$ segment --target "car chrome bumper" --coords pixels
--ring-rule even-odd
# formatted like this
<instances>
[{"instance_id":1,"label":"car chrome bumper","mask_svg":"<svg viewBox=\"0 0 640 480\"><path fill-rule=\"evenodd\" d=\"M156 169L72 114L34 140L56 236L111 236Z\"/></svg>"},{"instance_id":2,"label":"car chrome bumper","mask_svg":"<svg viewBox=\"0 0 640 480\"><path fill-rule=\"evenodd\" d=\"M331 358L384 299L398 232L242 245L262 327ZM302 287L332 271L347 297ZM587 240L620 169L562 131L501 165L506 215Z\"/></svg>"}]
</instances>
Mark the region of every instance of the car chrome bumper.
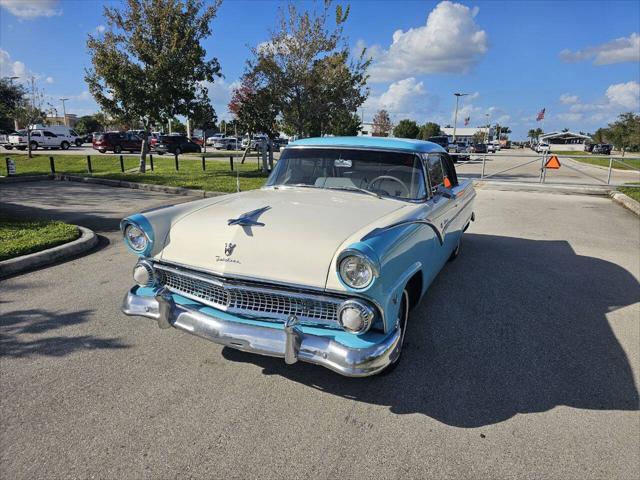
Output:
<instances>
[{"instance_id":1,"label":"car chrome bumper","mask_svg":"<svg viewBox=\"0 0 640 480\"><path fill-rule=\"evenodd\" d=\"M154 297L138 295L133 288L124 297L122 310L126 315L147 317L156 320L160 328L168 328L173 327L222 345L248 352L283 358L287 364L292 364L299 360L323 366L345 376L360 377L377 374L397 358L400 336L399 327L381 342L365 348L352 348L327 337L303 333L293 318L286 322L283 329L226 320L209 315L176 303L169 292L160 292Z\"/></svg>"}]
</instances>

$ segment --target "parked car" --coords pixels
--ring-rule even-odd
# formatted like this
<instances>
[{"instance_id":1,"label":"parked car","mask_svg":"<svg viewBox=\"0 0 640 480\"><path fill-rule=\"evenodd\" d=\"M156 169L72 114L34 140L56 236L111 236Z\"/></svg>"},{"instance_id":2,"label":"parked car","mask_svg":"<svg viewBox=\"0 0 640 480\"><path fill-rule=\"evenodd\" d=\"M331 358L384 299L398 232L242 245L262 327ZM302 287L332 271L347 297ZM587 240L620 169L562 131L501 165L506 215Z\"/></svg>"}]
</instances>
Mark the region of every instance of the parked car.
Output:
<instances>
[{"instance_id":1,"label":"parked car","mask_svg":"<svg viewBox=\"0 0 640 480\"><path fill-rule=\"evenodd\" d=\"M476 143L471 146L471 153L481 154L485 154L488 153L487 145L483 143Z\"/></svg>"},{"instance_id":2,"label":"parked car","mask_svg":"<svg viewBox=\"0 0 640 480\"><path fill-rule=\"evenodd\" d=\"M543 142L536 144L535 151L538 153L549 153L550 151L550 147L548 143Z\"/></svg>"},{"instance_id":3,"label":"parked car","mask_svg":"<svg viewBox=\"0 0 640 480\"><path fill-rule=\"evenodd\" d=\"M37 150L38 148L59 149L68 150L75 138L69 135L59 135L47 129L35 129L30 131L30 141L32 150ZM21 130L8 136L8 143L5 147L9 149L15 148L19 150L27 150L29 143L29 134L27 130Z\"/></svg>"},{"instance_id":4,"label":"parked car","mask_svg":"<svg viewBox=\"0 0 640 480\"><path fill-rule=\"evenodd\" d=\"M190 139L192 142L197 144L198 145L202 146L204 145L204 141L202 137L194 136L193 135Z\"/></svg>"},{"instance_id":5,"label":"parked car","mask_svg":"<svg viewBox=\"0 0 640 480\"><path fill-rule=\"evenodd\" d=\"M201 147L183 135L165 135L161 137L156 145L155 150L160 156L166 153L170 153L178 155L185 153L195 152L197 153L201 152Z\"/></svg>"},{"instance_id":6,"label":"parked car","mask_svg":"<svg viewBox=\"0 0 640 480\"><path fill-rule=\"evenodd\" d=\"M592 152L595 145L596 144L590 143L585 143L584 146L584 151L587 152Z\"/></svg>"},{"instance_id":7,"label":"parked car","mask_svg":"<svg viewBox=\"0 0 640 480\"><path fill-rule=\"evenodd\" d=\"M250 138L247 134L242 140L241 147L246 150L248 144L250 146L250 150L261 150L264 142L268 142L269 139L267 135L263 134L257 134Z\"/></svg>"},{"instance_id":8,"label":"parked car","mask_svg":"<svg viewBox=\"0 0 640 480\"><path fill-rule=\"evenodd\" d=\"M60 142L67 141L71 145L81 146L83 142L83 137L78 134L75 130L69 127L62 125L54 125L48 126L40 124L32 125L33 129L41 130L45 130L50 132L54 134L59 138Z\"/></svg>"},{"instance_id":9,"label":"parked car","mask_svg":"<svg viewBox=\"0 0 640 480\"><path fill-rule=\"evenodd\" d=\"M489 143L494 146L494 149L496 152L501 150L502 146L501 142L498 140L493 140L493 141Z\"/></svg>"},{"instance_id":10,"label":"parked car","mask_svg":"<svg viewBox=\"0 0 640 480\"><path fill-rule=\"evenodd\" d=\"M136 285L127 292L122 305L123 313L155 319L161 328L174 327L231 348L282 358L288 364L302 361L320 365L347 376L367 376L395 369L401 357L411 308L416 306L447 261L458 256L463 233L474 219L473 206L475 192L470 181L459 182L451 158L441 146L426 141L372 137L330 137L299 140L287 145L264 188L134 214L121 221L126 246L139 257L132 274Z\"/></svg>"},{"instance_id":11,"label":"parked car","mask_svg":"<svg viewBox=\"0 0 640 480\"><path fill-rule=\"evenodd\" d=\"M206 142L207 146L213 146L216 141L220 139L225 137L225 134L223 133L217 133L209 137L207 137Z\"/></svg>"},{"instance_id":12,"label":"parked car","mask_svg":"<svg viewBox=\"0 0 640 480\"><path fill-rule=\"evenodd\" d=\"M9 143L9 138L8 138L10 134L15 133L13 132L2 130L0 130L0 145L4 146Z\"/></svg>"},{"instance_id":13,"label":"parked car","mask_svg":"<svg viewBox=\"0 0 640 480\"><path fill-rule=\"evenodd\" d=\"M428 138L428 141L439 145L446 149L448 148L449 142L448 138L445 134L440 136L435 136Z\"/></svg>"},{"instance_id":14,"label":"parked car","mask_svg":"<svg viewBox=\"0 0 640 480\"><path fill-rule=\"evenodd\" d=\"M592 150L593 155L594 154L599 154L610 155L612 150L612 145L608 144L595 144Z\"/></svg>"},{"instance_id":15,"label":"parked car","mask_svg":"<svg viewBox=\"0 0 640 480\"><path fill-rule=\"evenodd\" d=\"M160 137L165 134L159 132L152 132L150 135L149 140L149 144L151 149L153 150L157 144L159 140Z\"/></svg>"},{"instance_id":16,"label":"parked car","mask_svg":"<svg viewBox=\"0 0 640 480\"><path fill-rule=\"evenodd\" d=\"M92 148L102 153L106 153L108 151L112 151L117 154L123 151L136 152L141 151L142 139L132 132L108 132L104 133L99 133L93 136Z\"/></svg>"},{"instance_id":17,"label":"parked car","mask_svg":"<svg viewBox=\"0 0 640 480\"><path fill-rule=\"evenodd\" d=\"M287 145L288 145L289 141L288 139L279 137L281 138L275 138L273 141L273 146L275 151L279 151Z\"/></svg>"},{"instance_id":18,"label":"parked car","mask_svg":"<svg viewBox=\"0 0 640 480\"><path fill-rule=\"evenodd\" d=\"M212 146L216 149L225 150L236 150L240 149L241 145L240 141L234 137L223 137L217 139Z\"/></svg>"},{"instance_id":19,"label":"parked car","mask_svg":"<svg viewBox=\"0 0 640 480\"><path fill-rule=\"evenodd\" d=\"M462 161L466 161L470 159L470 153L472 153L471 150L470 146L462 143L458 143L456 147L456 149L457 155L456 155L452 157L455 163L459 160Z\"/></svg>"},{"instance_id":20,"label":"parked car","mask_svg":"<svg viewBox=\"0 0 640 480\"><path fill-rule=\"evenodd\" d=\"M487 143L489 144L486 144L487 153L494 153L496 152L496 148L495 144L491 143Z\"/></svg>"}]
</instances>

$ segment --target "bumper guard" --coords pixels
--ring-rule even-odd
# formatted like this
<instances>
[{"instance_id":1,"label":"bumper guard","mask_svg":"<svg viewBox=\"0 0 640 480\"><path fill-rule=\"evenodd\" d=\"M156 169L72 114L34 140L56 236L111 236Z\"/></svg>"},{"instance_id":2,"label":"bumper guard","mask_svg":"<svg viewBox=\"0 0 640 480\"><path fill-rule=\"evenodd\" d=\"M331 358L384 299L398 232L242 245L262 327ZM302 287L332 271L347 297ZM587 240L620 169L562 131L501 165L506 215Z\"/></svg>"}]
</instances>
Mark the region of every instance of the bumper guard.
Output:
<instances>
[{"instance_id":1,"label":"bumper guard","mask_svg":"<svg viewBox=\"0 0 640 480\"><path fill-rule=\"evenodd\" d=\"M323 366L345 376L358 377L373 375L378 373L395 360L398 354L397 348L400 337L399 327L380 343L364 348L350 348L328 337L304 333L297 325L297 317L290 316L282 329L230 321L200 312L174 302L171 294L166 290L160 290L154 297L138 295L133 288L124 296L122 310L126 315L147 317L156 320L160 328L168 328L173 327L222 345L248 352L284 358L286 364L293 364L299 360Z\"/></svg>"}]
</instances>

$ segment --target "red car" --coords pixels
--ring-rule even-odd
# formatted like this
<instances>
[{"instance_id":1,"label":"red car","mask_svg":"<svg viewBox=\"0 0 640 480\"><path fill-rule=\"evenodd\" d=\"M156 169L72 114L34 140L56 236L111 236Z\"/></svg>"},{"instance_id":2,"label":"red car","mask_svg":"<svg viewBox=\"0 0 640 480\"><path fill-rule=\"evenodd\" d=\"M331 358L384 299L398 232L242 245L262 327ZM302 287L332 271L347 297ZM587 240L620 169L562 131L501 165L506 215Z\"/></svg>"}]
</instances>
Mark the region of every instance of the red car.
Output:
<instances>
[{"instance_id":1,"label":"red car","mask_svg":"<svg viewBox=\"0 0 640 480\"><path fill-rule=\"evenodd\" d=\"M141 149L142 140L136 135L130 132L125 133L121 132L108 132L93 135L93 149L95 149L102 153L106 153L108 151L112 151L117 154L123 151L135 152L139 152Z\"/></svg>"}]
</instances>

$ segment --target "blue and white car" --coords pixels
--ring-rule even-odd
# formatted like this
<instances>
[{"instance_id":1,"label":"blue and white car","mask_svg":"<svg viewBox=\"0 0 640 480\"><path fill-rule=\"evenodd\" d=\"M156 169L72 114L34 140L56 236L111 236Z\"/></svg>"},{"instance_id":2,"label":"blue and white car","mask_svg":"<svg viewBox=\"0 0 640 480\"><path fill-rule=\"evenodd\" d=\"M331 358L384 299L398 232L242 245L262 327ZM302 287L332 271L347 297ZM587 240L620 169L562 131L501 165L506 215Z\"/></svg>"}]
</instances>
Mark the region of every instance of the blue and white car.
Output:
<instances>
[{"instance_id":1,"label":"blue and white car","mask_svg":"<svg viewBox=\"0 0 640 480\"><path fill-rule=\"evenodd\" d=\"M321 365L346 376L366 376L393 370L400 360L410 312L450 258L458 256L463 234L474 218L473 207L475 192L470 182L458 182L453 162L443 147L427 141L368 137L332 137L298 140L287 145L264 188L148 211L125 218L121 224L127 247L139 257L132 273L136 284L124 297L123 313L155 319L162 328L173 327L235 349L282 358L289 364L301 361Z\"/></svg>"}]
</instances>

